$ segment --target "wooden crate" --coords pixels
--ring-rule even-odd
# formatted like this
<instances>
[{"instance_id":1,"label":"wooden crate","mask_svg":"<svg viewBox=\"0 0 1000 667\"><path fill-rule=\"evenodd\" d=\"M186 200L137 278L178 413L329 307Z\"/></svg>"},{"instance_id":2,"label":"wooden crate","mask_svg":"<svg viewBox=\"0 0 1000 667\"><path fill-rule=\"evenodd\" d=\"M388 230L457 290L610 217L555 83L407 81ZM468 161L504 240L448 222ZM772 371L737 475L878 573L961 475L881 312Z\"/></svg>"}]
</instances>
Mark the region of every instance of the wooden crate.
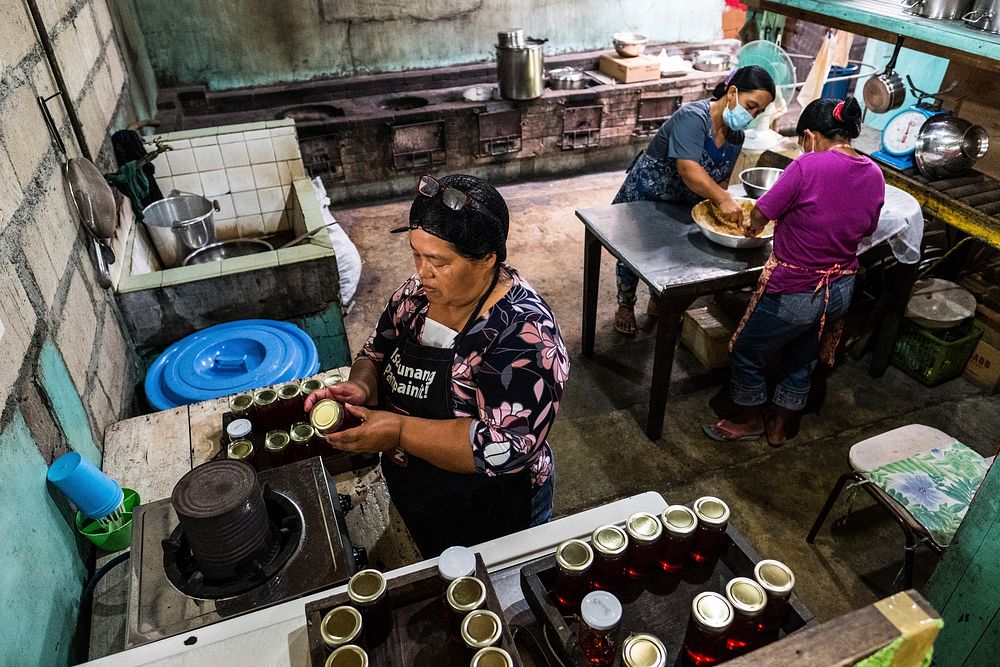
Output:
<instances>
[{"instance_id":1,"label":"wooden crate","mask_svg":"<svg viewBox=\"0 0 1000 667\"><path fill-rule=\"evenodd\" d=\"M423 570L389 580L387 593L392 613L393 631L383 644L369 651L369 667L407 667L421 665L436 667L467 667L472 656L465 647L450 639L448 627L449 620L443 597L442 584L435 565ZM350 604L347 591L306 605L305 611L311 663L313 667L323 667L330 652L323 641L320 632L320 623L325 613L338 606ZM500 644L512 657L516 665L522 664L498 599L481 556L476 553L476 575L486 586L486 600L484 607L500 616L503 628Z\"/></svg>"},{"instance_id":2,"label":"wooden crate","mask_svg":"<svg viewBox=\"0 0 1000 667\"><path fill-rule=\"evenodd\" d=\"M710 370L725 367L729 362L728 344L736 327L725 315L718 306L714 304L689 309L684 313L681 336L681 343L691 351L703 366Z\"/></svg>"}]
</instances>

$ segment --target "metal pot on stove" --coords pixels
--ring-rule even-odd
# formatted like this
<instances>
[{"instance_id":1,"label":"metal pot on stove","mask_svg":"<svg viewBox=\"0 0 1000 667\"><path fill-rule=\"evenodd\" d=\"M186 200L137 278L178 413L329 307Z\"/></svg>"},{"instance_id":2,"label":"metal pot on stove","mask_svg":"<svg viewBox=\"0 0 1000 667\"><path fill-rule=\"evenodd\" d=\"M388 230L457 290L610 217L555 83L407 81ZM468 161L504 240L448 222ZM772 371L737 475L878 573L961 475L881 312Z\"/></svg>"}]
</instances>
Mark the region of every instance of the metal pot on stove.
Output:
<instances>
[{"instance_id":1,"label":"metal pot on stove","mask_svg":"<svg viewBox=\"0 0 1000 667\"><path fill-rule=\"evenodd\" d=\"M1000 0L976 0L971 11L962 16L962 19L968 27L995 34L1000 34Z\"/></svg>"},{"instance_id":2,"label":"metal pot on stove","mask_svg":"<svg viewBox=\"0 0 1000 667\"><path fill-rule=\"evenodd\" d=\"M515 100L528 100L538 98L543 94L545 86L543 46L547 39L523 38L523 31L511 30L498 33L497 54L497 69L500 93L503 98Z\"/></svg>"}]
</instances>

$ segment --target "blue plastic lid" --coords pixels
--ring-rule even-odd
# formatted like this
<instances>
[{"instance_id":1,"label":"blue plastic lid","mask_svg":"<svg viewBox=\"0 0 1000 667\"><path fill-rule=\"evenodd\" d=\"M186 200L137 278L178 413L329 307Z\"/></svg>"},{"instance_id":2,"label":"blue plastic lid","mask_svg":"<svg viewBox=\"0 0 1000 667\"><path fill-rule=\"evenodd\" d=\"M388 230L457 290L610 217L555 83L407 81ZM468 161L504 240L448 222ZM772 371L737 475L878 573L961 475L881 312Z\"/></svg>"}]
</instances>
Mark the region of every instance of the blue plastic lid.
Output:
<instances>
[{"instance_id":1,"label":"blue plastic lid","mask_svg":"<svg viewBox=\"0 0 1000 667\"><path fill-rule=\"evenodd\" d=\"M157 410L164 410L316 374L319 368L318 352L314 341L298 327L290 323L271 320L242 320L214 326L192 334L172 345L157 358L146 376L145 389L148 400Z\"/></svg>"}]
</instances>

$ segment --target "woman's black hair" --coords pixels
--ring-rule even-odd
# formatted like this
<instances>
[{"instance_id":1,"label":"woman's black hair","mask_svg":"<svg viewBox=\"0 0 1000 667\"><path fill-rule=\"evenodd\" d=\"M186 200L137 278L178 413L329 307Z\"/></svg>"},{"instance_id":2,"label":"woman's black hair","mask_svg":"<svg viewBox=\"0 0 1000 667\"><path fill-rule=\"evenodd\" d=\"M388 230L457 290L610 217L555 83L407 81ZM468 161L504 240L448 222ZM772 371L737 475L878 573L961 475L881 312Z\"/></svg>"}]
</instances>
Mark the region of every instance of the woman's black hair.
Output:
<instances>
[{"instance_id":1,"label":"woman's black hair","mask_svg":"<svg viewBox=\"0 0 1000 667\"><path fill-rule=\"evenodd\" d=\"M806 129L820 134L828 139L842 138L853 139L859 136L862 122L862 112L859 102L853 97L849 97L843 101L837 99L823 98L814 100L806 106L800 115L796 129L796 134L801 137Z\"/></svg>"},{"instance_id":2,"label":"woman's black hair","mask_svg":"<svg viewBox=\"0 0 1000 667\"><path fill-rule=\"evenodd\" d=\"M713 98L718 99L722 98L730 86L736 86L738 92L761 90L768 92L773 99L776 94L775 84L770 74L760 66L750 65L736 70L721 83L716 86L713 92Z\"/></svg>"},{"instance_id":3,"label":"woman's black hair","mask_svg":"<svg viewBox=\"0 0 1000 667\"><path fill-rule=\"evenodd\" d=\"M509 225L509 213L505 200L495 188L482 178L463 174L454 174L437 179L441 189L454 188L464 193L477 203L456 211L446 206L440 196L429 197L418 194L412 203L409 216L409 229L421 228L430 233L451 243L456 253L467 259L483 259L496 252L497 266L506 259L506 243ZM477 205L491 214L485 215L476 210Z\"/></svg>"}]
</instances>

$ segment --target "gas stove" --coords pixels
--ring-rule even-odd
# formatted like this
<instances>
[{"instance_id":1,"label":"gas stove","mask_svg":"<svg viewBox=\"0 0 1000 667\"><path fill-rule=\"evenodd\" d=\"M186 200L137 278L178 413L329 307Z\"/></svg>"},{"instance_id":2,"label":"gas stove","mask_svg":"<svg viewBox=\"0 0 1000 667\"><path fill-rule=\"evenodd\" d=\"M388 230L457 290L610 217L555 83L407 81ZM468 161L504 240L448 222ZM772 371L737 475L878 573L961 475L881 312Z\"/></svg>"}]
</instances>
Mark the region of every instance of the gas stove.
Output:
<instances>
[{"instance_id":1,"label":"gas stove","mask_svg":"<svg viewBox=\"0 0 1000 667\"><path fill-rule=\"evenodd\" d=\"M346 529L341 501L319 457L258 473L255 480L238 470L212 469L213 461L203 465L213 473L199 477L197 468L178 483L171 498L140 506L134 511L131 562L131 585L126 646L130 648L175 635L344 583L357 570L356 555ZM225 518L225 526L198 525L199 515L211 514L214 502L229 503L237 519ZM221 492L244 487L256 492L256 503L226 500ZM236 556L232 562L216 560L216 552ZM174 508L183 508L185 528ZM206 493L205 482L216 484Z\"/></svg>"}]
</instances>

